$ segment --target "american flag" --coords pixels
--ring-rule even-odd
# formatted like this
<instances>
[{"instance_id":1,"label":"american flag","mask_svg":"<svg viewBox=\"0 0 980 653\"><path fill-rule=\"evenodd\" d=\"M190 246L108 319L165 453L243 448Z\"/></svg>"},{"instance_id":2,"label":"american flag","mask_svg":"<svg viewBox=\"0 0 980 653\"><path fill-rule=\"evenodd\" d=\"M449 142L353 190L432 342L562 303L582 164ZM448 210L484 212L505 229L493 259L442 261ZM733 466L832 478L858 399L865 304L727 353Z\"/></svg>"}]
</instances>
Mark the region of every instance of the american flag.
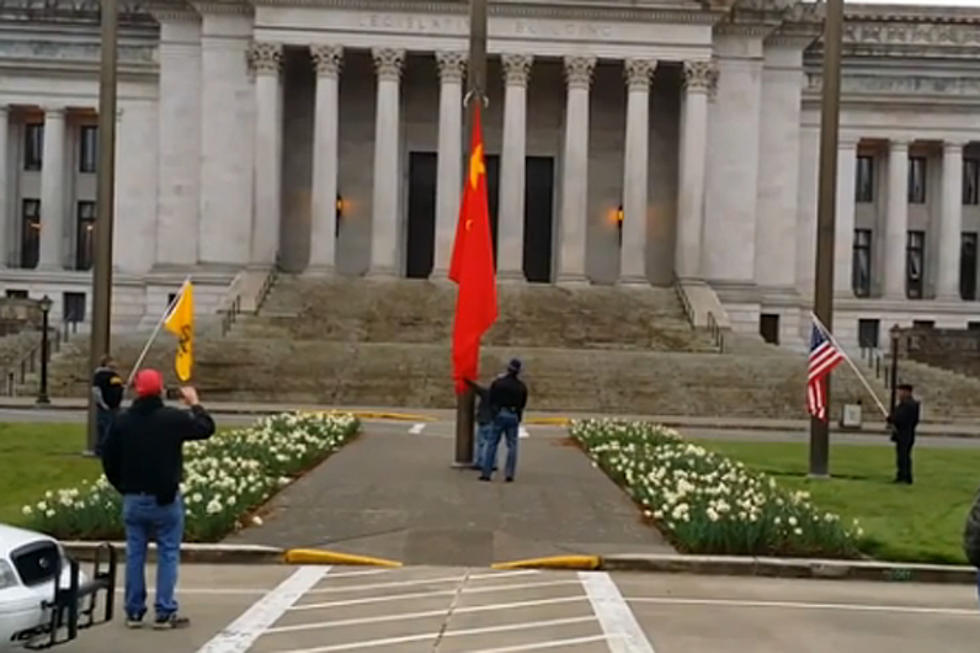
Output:
<instances>
[{"instance_id":1,"label":"american flag","mask_svg":"<svg viewBox=\"0 0 980 653\"><path fill-rule=\"evenodd\" d=\"M813 324L812 328L811 343L809 358L807 392L807 410L813 416L821 420L827 420L826 377L834 368L844 360L844 355L824 334L817 324Z\"/></svg>"}]
</instances>

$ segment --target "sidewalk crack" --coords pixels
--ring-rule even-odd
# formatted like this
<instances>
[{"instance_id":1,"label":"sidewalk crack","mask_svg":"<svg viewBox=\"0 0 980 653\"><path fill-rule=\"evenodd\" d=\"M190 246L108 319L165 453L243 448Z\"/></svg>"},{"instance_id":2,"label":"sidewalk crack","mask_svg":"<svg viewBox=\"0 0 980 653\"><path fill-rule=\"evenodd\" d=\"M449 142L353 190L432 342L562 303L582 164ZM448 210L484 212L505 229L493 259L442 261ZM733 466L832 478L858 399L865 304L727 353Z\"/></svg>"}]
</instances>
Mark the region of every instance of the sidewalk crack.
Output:
<instances>
[{"instance_id":1,"label":"sidewalk crack","mask_svg":"<svg viewBox=\"0 0 980 653\"><path fill-rule=\"evenodd\" d=\"M463 590L471 574L471 570L467 569L457 587L436 637L432 649L433 653L438 653L442 640L451 620L455 610L461 598Z\"/></svg>"}]
</instances>

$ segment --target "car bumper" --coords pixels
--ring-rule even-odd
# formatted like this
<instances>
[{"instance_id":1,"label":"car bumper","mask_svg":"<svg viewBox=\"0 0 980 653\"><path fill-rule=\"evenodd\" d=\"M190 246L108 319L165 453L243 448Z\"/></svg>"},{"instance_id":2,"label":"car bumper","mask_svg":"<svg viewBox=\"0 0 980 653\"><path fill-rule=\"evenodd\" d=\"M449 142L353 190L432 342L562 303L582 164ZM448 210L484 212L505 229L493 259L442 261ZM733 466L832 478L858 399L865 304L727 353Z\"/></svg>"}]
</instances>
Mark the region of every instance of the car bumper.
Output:
<instances>
[{"instance_id":1,"label":"car bumper","mask_svg":"<svg viewBox=\"0 0 980 653\"><path fill-rule=\"evenodd\" d=\"M7 596L8 592L0 593L0 651L6 651L20 648L26 641L22 639L18 639L18 635L32 631L41 625L45 619L45 612L38 597L29 591L18 592L19 596Z\"/></svg>"}]
</instances>

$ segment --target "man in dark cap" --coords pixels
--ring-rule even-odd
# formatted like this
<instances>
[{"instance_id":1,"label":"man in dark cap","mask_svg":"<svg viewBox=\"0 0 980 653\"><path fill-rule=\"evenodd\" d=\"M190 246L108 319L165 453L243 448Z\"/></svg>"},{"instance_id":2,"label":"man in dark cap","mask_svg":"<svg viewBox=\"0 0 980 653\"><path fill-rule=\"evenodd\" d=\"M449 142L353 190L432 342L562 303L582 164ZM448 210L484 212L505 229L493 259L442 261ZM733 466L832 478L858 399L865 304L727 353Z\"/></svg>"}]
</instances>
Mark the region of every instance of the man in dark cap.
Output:
<instances>
[{"instance_id":1,"label":"man in dark cap","mask_svg":"<svg viewBox=\"0 0 980 653\"><path fill-rule=\"evenodd\" d=\"M96 406L97 438L95 452L98 456L102 455L109 429L118 411L123 398L124 390L124 381L118 373L114 359L108 355L104 355L100 360L100 366L94 371L91 389Z\"/></svg>"},{"instance_id":2,"label":"man in dark cap","mask_svg":"<svg viewBox=\"0 0 980 653\"><path fill-rule=\"evenodd\" d=\"M920 411L919 402L914 399L912 386L908 384L897 385L898 402L887 421L891 427L892 433L891 439L896 445L897 474L894 483L902 483L911 485L913 482L911 453L915 439L915 430L919 421Z\"/></svg>"},{"instance_id":3,"label":"man in dark cap","mask_svg":"<svg viewBox=\"0 0 980 653\"><path fill-rule=\"evenodd\" d=\"M200 404L196 390L191 387L180 388L183 402L191 408L187 411L165 406L161 397L164 388L162 375L158 370L144 369L137 373L134 384L137 397L129 409L118 416L110 429L103 457L103 466L107 479L123 496L123 518L126 534L125 608L128 628L141 628L146 608L145 565L148 543L151 538L157 542L157 588L155 602L155 629L186 628L190 620L179 615L175 592L184 519L184 505L179 490L183 470L182 446L185 441L207 439L215 432L215 423Z\"/></svg>"},{"instance_id":4,"label":"man in dark cap","mask_svg":"<svg viewBox=\"0 0 980 653\"><path fill-rule=\"evenodd\" d=\"M489 401L494 417L492 434L484 455L480 481L490 481L501 437L506 437L508 452L505 467L506 482L513 482L516 470L519 428L527 400L527 387L518 377L522 369L521 361L515 358L511 360L505 373L497 378L491 385L489 393Z\"/></svg>"}]
</instances>

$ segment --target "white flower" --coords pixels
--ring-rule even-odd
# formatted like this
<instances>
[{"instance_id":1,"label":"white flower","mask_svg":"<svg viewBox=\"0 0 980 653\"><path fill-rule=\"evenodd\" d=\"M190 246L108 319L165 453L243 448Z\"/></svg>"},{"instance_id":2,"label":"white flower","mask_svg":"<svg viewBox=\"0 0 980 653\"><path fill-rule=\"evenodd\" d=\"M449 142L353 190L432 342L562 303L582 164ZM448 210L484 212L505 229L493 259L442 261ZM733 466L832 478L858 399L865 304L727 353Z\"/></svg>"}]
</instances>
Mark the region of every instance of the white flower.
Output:
<instances>
[{"instance_id":1,"label":"white flower","mask_svg":"<svg viewBox=\"0 0 980 653\"><path fill-rule=\"evenodd\" d=\"M803 530L800 528L795 528L793 531L795 535L800 536L803 534Z\"/></svg>"},{"instance_id":2,"label":"white flower","mask_svg":"<svg viewBox=\"0 0 980 653\"><path fill-rule=\"evenodd\" d=\"M255 514L252 518L252 523L256 526L261 526L263 525L263 521L260 516L256 515Z\"/></svg>"},{"instance_id":3,"label":"white flower","mask_svg":"<svg viewBox=\"0 0 980 653\"><path fill-rule=\"evenodd\" d=\"M209 514L216 514L222 512L222 506L220 502L216 500L211 500L208 504L205 511Z\"/></svg>"},{"instance_id":4,"label":"white flower","mask_svg":"<svg viewBox=\"0 0 980 653\"><path fill-rule=\"evenodd\" d=\"M31 516L33 512L30 506L29 505L25 505L22 509L22 514L26 516Z\"/></svg>"},{"instance_id":5,"label":"white flower","mask_svg":"<svg viewBox=\"0 0 980 653\"><path fill-rule=\"evenodd\" d=\"M52 518L54 517L56 513L53 509L48 509L45 514L47 518Z\"/></svg>"},{"instance_id":6,"label":"white flower","mask_svg":"<svg viewBox=\"0 0 980 653\"><path fill-rule=\"evenodd\" d=\"M788 522L790 526L797 526L798 522L795 516L791 516L788 518Z\"/></svg>"}]
</instances>

